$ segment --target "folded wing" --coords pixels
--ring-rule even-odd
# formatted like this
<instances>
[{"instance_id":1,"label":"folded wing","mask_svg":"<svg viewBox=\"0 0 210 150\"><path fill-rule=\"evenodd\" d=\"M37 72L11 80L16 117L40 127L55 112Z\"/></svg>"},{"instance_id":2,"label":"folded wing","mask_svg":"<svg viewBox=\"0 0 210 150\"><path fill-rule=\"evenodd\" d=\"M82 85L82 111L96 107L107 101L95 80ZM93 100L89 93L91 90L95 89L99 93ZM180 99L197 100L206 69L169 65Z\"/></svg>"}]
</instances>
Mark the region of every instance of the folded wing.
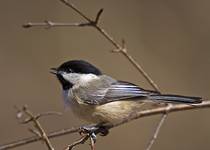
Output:
<instances>
[{"instance_id":1,"label":"folded wing","mask_svg":"<svg viewBox=\"0 0 210 150\"><path fill-rule=\"evenodd\" d=\"M88 96L86 96L84 103L85 103L93 105L101 105L110 102L117 101L130 100L138 98L138 100L144 99L148 97L150 95L154 95L158 93L153 91L145 90L131 83L122 81L118 81L114 82L108 86L102 87L104 86L98 86L98 88L88 92Z\"/></svg>"}]
</instances>

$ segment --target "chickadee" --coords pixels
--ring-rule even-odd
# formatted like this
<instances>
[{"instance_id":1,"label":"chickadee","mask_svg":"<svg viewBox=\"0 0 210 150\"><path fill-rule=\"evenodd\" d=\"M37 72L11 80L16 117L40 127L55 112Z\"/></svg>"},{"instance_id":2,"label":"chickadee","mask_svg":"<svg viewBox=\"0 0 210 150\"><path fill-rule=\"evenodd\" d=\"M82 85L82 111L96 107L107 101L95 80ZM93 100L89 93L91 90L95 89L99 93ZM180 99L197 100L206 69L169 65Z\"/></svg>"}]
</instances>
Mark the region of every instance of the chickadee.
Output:
<instances>
[{"instance_id":1,"label":"chickadee","mask_svg":"<svg viewBox=\"0 0 210 150\"><path fill-rule=\"evenodd\" d=\"M51 68L51 73L55 74L60 82L62 86L64 99L65 103L70 107L74 114L86 121L97 124L108 125L112 125L125 119L126 119L133 113L140 110L143 102L147 102L154 101L152 102L181 103L192 104L201 103L201 97L196 97L184 96L169 94L162 94L156 91L148 90L142 88L134 84L125 81L117 80L111 77L104 74L97 68L91 64L85 61L81 60L72 60L64 63L57 68Z\"/></svg>"}]
</instances>

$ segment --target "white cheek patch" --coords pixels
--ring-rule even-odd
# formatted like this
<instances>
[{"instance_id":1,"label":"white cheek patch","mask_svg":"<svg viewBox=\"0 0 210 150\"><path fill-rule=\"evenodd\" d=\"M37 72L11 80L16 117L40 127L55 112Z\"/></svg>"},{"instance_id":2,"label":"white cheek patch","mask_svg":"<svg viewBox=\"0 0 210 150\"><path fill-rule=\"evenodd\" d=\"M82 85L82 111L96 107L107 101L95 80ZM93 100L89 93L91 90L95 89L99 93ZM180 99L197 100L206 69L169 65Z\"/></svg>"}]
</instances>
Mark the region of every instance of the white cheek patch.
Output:
<instances>
[{"instance_id":1,"label":"white cheek patch","mask_svg":"<svg viewBox=\"0 0 210 150\"><path fill-rule=\"evenodd\" d=\"M70 73L68 74L69 73L65 73L61 75L63 76L63 78L73 84L76 84L74 83L78 82L79 78L79 74L74 73Z\"/></svg>"},{"instance_id":2,"label":"white cheek patch","mask_svg":"<svg viewBox=\"0 0 210 150\"><path fill-rule=\"evenodd\" d=\"M93 80L93 79L97 79L98 77L96 75L92 74L88 74L86 75L82 75L80 79L82 83L83 82L89 82Z\"/></svg>"},{"instance_id":3,"label":"white cheek patch","mask_svg":"<svg viewBox=\"0 0 210 150\"><path fill-rule=\"evenodd\" d=\"M62 74L62 76L65 80L69 80L69 75L67 74Z\"/></svg>"},{"instance_id":4,"label":"white cheek patch","mask_svg":"<svg viewBox=\"0 0 210 150\"><path fill-rule=\"evenodd\" d=\"M62 74L63 78L73 84L80 83L80 84L83 83L81 84L89 82L94 79L95 79L99 78L95 75L93 74L83 74L75 73L71 73L67 74L69 73L66 73Z\"/></svg>"}]
</instances>

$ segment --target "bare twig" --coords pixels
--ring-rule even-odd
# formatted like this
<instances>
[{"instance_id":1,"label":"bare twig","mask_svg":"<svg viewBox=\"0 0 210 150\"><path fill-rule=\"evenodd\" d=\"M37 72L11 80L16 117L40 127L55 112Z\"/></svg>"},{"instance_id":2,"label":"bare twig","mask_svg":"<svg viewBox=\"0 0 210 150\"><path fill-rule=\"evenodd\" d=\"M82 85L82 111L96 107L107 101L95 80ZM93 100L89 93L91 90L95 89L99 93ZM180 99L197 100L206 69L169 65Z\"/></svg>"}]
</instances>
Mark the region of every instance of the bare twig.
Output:
<instances>
[{"instance_id":1,"label":"bare twig","mask_svg":"<svg viewBox=\"0 0 210 150\"><path fill-rule=\"evenodd\" d=\"M49 140L49 139L43 128L39 122L38 119L42 116L50 115L55 114L55 112L51 113L53 112L48 113L50 112L46 113L37 115L34 115L27 107L27 106L25 106L20 110L18 112L19 114L21 110L23 112L28 116L30 117L26 119L23 123L26 123L33 122L34 126L37 130L33 130L31 129L30 131L35 134L43 140L47 146L49 150L54 150L54 149L50 141Z\"/></svg>"},{"instance_id":2,"label":"bare twig","mask_svg":"<svg viewBox=\"0 0 210 150\"><path fill-rule=\"evenodd\" d=\"M42 140L41 137L36 136L32 136L32 137L23 138L23 139L15 141L10 142L6 144L0 145L0 150L7 150L13 148L14 148L25 145L35 142ZM49 138L53 138L66 135L68 134L77 133L80 131L80 128L72 128L74 127L66 129L62 129L55 131L54 131L48 134L48 138L51 139Z\"/></svg>"},{"instance_id":3,"label":"bare twig","mask_svg":"<svg viewBox=\"0 0 210 150\"><path fill-rule=\"evenodd\" d=\"M28 130L35 135L39 137L41 137L41 135L37 130L30 128Z\"/></svg>"},{"instance_id":4,"label":"bare twig","mask_svg":"<svg viewBox=\"0 0 210 150\"><path fill-rule=\"evenodd\" d=\"M96 26L98 24L100 17L103 11L103 9L100 9L97 14L94 22L95 22Z\"/></svg>"},{"instance_id":5,"label":"bare twig","mask_svg":"<svg viewBox=\"0 0 210 150\"><path fill-rule=\"evenodd\" d=\"M119 123L109 127L110 129L114 127L116 127L125 123L129 122L129 121L144 117L148 117L154 115L169 113L180 111L191 110L202 109L206 108L210 108L210 100L206 100L199 104L193 105L179 104L173 105L169 108L168 106L161 107L159 108L155 108L138 112L134 114L127 120L125 120ZM31 137L19 140L11 142L7 144L0 145L0 150L6 150L24 145L41 140L41 138L36 136ZM64 129L52 132L48 134L48 139L53 138L65 135L74 133L78 133L80 131L80 127L78 128L76 128Z\"/></svg>"},{"instance_id":6,"label":"bare twig","mask_svg":"<svg viewBox=\"0 0 210 150\"><path fill-rule=\"evenodd\" d=\"M21 25L25 28L36 27L43 27L47 28L56 27L70 27L68 26L77 27L81 27L90 26L90 24L88 23L62 23L54 22L46 20L47 21L41 22L35 22L37 23L33 22L31 22Z\"/></svg>"},{"instance_id":7,"label":"bare twig","mask_svg":"<svg viewBox=\"0 0 210 150\"><path fill-rule=\"evenodd\" d=\"M26 124L32 121L33 119L37 120L41 118L41 117L53 115L61 115L63 114L59 112L55 112L51 111L53 112L46 112L39 114L35 115L32 119L32 117L27 118L20 122L20 123L25 124ZM17 117L19 114L18 112L18 114Z\"/></svg>"},{"instance_id":8,"label":"bare twig","mask_svg":"<svg viewBox=\"0 0 210 150\"><path fill-rule=\"evenodd\" d=\"M171 103L167 104L167 108L168 107L166 111L161 117L160 121L158 122L152 137L148 144L146 148L146 150L150 150L151 149L159 134L161 128L164 123L165 122L168 115L168 113L170 110L173 104L169 104Z\"/></svg>"},{"instance_id":9,"label":"bare twig","mask_svg":"<svg viewBox=\"0 0 210 150\"><path fill-rule=\"evenodd\" d=\"M66 147L65 150L71 150L75 147L80 144L84 144L89 138L90 140L90 144L89 144L91 148L91 150L95 150L95 138L94 140L95 136L94 138L90 133L86 133L80 126L80 132L79 130L80 135L82 135L80 139L77 140L71 144Z\"/></svg>"},{"instance_id":10,"label":"bare twig","mask_svg":"<svg viewBox=\"0 0 210 150\"><path fill-rule=\"evenodd\" d=\"M72 3L71 3L67 0L59 0L67 6L74 10L76 12L82 17L89 22L92 22L92 20L83 13Z\"/></svg>"},{"instance_id":11,"label":"bare twig","mask_svg":"<svg viewBox=\"0 0 210 150\"><path fill-rule=\"evenodd\" d=\"M63 114L60 112L50 111L48 112L41 113L36 115L35 118L36 120L41 118L42 117L55 115L60 116Z\"/></svg>"},{"instance_id":12,"label":"bare twig","mask_svg":"<svg viewBox=\"0 0 210 150\"><path fill-rule=\"evenodd\" d=\"M168 115L167 113L162 115L160 120L157 125L155 129L155 131L151 139L146 148L146 150L150 150L152 147L155 141L156 140L159 133L160 129L162 126Z\"/></svg>"},{"instance_id":13,"label":"bare twig","mask_svg":"<svg viewBox=\"0 0 210 150\"><path fill-rule=\"evenodd\" d=\"M76 146L80 144L83 144L88 140L89 136L90 135L85 135L81 137L81 138L70 145L69 144L65 150L71 150Z\"/></svg>"}]
</instances>

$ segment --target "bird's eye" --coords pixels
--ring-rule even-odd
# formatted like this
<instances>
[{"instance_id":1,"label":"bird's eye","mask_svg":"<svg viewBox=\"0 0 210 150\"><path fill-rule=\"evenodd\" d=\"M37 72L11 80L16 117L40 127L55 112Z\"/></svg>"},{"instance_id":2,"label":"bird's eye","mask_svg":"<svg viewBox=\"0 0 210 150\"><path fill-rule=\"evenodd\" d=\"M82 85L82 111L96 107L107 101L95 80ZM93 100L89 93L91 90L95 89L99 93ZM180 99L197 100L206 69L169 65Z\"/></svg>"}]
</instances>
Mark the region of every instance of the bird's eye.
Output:
<instances>
[{"instance_id":1,"label":"bird's eye","mask_svg":"<svg viewBox=\"0 0 210 150\"><path fill-rule=\"evenodd\" d=\"M66 71L68 73L72 73L74 71L70 68L67 68Z\"/></svg>"}]
</instances>

